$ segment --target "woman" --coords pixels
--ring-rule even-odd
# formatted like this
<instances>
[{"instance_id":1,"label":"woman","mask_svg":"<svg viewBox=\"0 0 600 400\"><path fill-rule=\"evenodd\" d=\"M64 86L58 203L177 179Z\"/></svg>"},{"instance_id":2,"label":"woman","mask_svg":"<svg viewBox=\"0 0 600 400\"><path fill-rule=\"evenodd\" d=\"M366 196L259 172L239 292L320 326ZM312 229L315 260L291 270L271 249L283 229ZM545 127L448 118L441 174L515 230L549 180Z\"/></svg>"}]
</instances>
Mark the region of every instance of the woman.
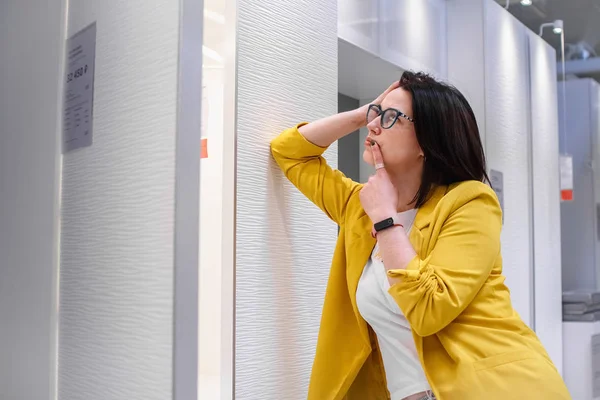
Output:
<instances>
[{"instance_id":1,"label":"woman","mask_svg":"<svg viewBox=\"0 0 600 400\"><path fill-rule=\"evenodd\" d=\"M484 155L474 114L468 103L459 91L424 74L407 73L370 105L287 130L271 143L272 154L286 176L340 227L324 304L322 320L309 390L309 399L432 399L429 390L440 400L570 399L566 387L537 337L522 321L511 305L509 290L505 286L500 251L501 211L495 193L484 183L487 179ZM376 167L376 173L362 186L329 167L321 155L330 144L366 124L369 132L362 158Z\"/></svg>"}]
</instances>

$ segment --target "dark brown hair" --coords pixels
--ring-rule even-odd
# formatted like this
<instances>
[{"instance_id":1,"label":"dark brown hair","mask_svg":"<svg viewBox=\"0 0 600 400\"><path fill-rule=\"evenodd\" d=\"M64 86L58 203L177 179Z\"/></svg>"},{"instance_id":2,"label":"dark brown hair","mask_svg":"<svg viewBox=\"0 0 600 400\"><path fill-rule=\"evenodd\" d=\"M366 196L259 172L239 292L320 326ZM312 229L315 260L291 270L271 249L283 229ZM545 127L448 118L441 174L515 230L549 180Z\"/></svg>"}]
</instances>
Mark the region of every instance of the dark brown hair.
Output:
<instances>
[{"instance_id":1,"label":"dark brown hair","mask_svg":"<svg viewBox=\"0 0 600 400\"><path fill-rule=\"evenodd\" d=\"M425 159L421 185L413 200L418 208L425 203L432 189L439 185L447 185L458 182L470 180L489 182L486 167L485 157L475 116L469 104L465 98L455 87L439 81L424 73L404 72L400 80L400 87L409 92L412 97L412 107L416 136L420 146L424 153Z\"/></svg>"}]
</instances>

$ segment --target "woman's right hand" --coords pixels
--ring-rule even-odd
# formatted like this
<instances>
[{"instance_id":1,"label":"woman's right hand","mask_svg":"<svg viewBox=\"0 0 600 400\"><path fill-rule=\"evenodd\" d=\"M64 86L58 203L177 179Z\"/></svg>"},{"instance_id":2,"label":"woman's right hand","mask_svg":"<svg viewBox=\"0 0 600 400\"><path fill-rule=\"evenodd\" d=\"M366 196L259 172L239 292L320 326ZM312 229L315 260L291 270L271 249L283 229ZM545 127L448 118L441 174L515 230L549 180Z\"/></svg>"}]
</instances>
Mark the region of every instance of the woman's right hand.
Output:
<instances>
[{"instance_id":1,"label":"woman's right hand","mask_svg":"<svg viewBox=\"0 0 600 400\"><path fill-rule=\"evenodd\" d=\"M366 116L369 106L373 104L380 105L385 97L392 91L400 87L400 80L396 81L374 100L370 103L368 103L358 109L358 112L362 115ZM366 125L366 118L365 116L364 125Z\"/></svg>"},{"instance_id":2,"label":"woman's right hand","mask_svg":"<svg viewBox=\"0 0 600 400\"><path fill-rule=\"evenodd\" d=\"M400 87L400 80L396 81L390 86L371 103L371 104L375 104L380 105L385 97L392 91Z\"/></svg>"},{"instance_id":3,"label":"woman's right hand","mask_svg":"<svg viewBox=\"0 0 600 400\"><path fill-rule=\"evenodd\" d=\"M370 103L356 109L346 112L339 113L302 126L299 129L300 134L304 136L308 141L320 147L327 147L335 141L367 125L367 111L370 104L380 104L383 100L391 91L396 89L400 86L400 82L396 81L391 86L375 99L373 103Z\"/></svg>"}]
</instances>

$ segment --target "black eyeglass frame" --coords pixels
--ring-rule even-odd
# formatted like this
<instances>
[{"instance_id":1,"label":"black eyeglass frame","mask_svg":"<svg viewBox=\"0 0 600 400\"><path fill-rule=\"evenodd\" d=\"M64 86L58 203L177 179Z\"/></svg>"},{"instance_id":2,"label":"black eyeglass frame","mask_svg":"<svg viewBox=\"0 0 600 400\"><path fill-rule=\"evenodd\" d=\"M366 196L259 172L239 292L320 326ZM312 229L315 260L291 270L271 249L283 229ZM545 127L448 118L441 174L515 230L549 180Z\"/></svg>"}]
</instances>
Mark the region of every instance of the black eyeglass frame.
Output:
<instances>
[{"instance_id":1,"label":"black eyeglass frame","mask_svg":"<svg viewBox=\"0 0 600 400\"><path fill-rule=\"evenodd\" d=\"M380 105L376 104L371 104L368 108L366 118L368 124L369 122L369 114L373 108L375 110L378 112L378 116L383 123L383 117L386 112L391 111L395 112L396 114L395 118L389 126L385 127L381 124L382 129L390 129L395 124L399 117L401 117L413 123L414 123L414 119L410 117L401 111L393 108L389 108L385 110L382 110Z\"/></svg>"}]
</instances>

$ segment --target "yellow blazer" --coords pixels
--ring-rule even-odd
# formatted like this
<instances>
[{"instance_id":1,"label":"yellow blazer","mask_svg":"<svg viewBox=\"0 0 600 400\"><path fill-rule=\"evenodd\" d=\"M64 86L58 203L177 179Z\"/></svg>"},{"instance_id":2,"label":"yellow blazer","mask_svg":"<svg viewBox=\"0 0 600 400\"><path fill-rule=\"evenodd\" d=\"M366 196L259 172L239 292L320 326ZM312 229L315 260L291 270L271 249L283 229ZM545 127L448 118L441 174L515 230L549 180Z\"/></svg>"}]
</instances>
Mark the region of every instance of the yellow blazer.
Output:
<instances>
[{"instance_id":1,"label":"yellow blazer","mask_svg":"<svg viewBox=\"0 0 600 400\"><path fill-rule=\"evenodd\" d=\"M429 200L418 211L409 237L417 255L404 270L389 271L393 275L402 278L401 282L392 286L389 291L411 325L416 349L428 380L437 398L443 400L499 400L522 399L557 400L571 399L559 374L535 334L522 321L511 305L509 290L504 283L500 250L501 212L495 193L485 184L473 180L436 188ZM289 180L340 227L326 292L315 358L310 381L308 399L313 400L376 400L389 398L382 361L375 336L357 309L356 292L360 276L375 244L370 234L372 223L362 208L358 194L362 186L328 166L321 154L326 150L307 141L298 131L298 126L284 132L271 142L272 154Z\"/></svg>"}]
</instances>

